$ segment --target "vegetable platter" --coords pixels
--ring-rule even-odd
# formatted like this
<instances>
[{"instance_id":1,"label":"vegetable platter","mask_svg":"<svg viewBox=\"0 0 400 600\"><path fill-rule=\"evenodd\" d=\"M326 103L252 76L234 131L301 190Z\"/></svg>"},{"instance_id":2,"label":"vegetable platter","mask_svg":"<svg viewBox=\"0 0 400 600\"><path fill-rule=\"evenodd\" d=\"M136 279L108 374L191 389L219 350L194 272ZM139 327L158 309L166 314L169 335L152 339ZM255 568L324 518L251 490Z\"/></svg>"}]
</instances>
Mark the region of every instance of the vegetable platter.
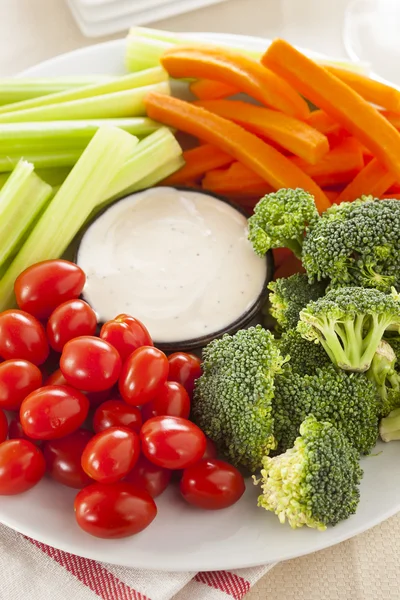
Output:
<instances>
[{"instance_id":1,"label":"vegetable platter","mask_svg":"<svg viewBox=\"0 0 400 600\"><path fill-rule=\"evenodd\" d=\"M172 571L233 569L288 559L328 547L368 529L400 510L400 377L396 366L400 326L399 271L400 91L369 79L366 67L298 51L284 41L214 34L175 34L133 28L127 39L90 47L42 63L13 80L2 81L0 92L0 188L0 269L0 521L18 531L57 548L100 561L140 568Z\"/></svg>"}]
</instances>

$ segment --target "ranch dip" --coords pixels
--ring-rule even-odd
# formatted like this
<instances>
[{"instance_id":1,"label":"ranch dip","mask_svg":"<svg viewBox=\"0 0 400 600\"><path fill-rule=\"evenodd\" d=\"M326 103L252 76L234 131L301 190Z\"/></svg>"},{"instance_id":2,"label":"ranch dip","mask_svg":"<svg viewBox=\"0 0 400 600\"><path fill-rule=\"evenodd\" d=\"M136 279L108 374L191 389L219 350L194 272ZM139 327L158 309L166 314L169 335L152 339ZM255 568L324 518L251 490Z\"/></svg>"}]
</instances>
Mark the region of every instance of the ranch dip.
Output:
<instances>
[{"instance_id":1,"label":"ranch dip","mask_svg":"<svg viewBox=\"0 0 400 600\"><path fill-rule=\"evenodd\" d=\"M227 203L206 194L193 191L159 187L133 194L115 203L95 220L84 234L79 247L77 262L87 275L84 297L97 313L101 322L109 320L121 313L127 313L143 322L156 342L163 343L191 340L223 330L254 306L265 284L267 273L267 262L255 254L247 237L247 221L244 215Z\"/></svg>"}]
</instances>

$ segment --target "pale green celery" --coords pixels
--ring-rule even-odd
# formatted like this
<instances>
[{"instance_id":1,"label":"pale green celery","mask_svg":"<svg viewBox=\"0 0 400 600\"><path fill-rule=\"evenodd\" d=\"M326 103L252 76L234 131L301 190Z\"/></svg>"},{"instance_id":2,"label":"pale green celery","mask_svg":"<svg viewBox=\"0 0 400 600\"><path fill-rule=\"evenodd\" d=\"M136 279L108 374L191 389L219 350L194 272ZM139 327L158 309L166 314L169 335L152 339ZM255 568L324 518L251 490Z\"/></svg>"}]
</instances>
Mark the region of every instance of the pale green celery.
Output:
<instances>
[{"instance_id":1,"label":"pale green celery","mask_svg":"<svg viewBox=\"0 0 400 600\"><path fill-rule=\"evenodd\" d=\"M151 173L142 179L129 189L129 193L131 193L152 187L156 185L180 169L185 165L185 161L183 156L172 158L171 160L160 166Z\"/></svg>"},{"instance_id":2,"label":"pale green celery","mask_svg":"<svg viewBox=\"0 0 400 600\"><path fill-rule=\"evenodd\" d=\"M170 94L169 82L165 81L155 84L118 92L52 105L24 110L0 115L0 123L9 123L39 121L70 120L81 119L124 118L145 115L145 105L144 100L148 93L155 92Z\"/></svg>"},{"instance_id":3,"label":"pale green celery","mask_svg":"<svg viewBox=\"0 0 400 600\"><path fill-rule=\"evenodd\" d=\"M57 258L62 255L92 211L104 196L116 171L131 157L138 142L137 138L117 128L102 127L97 132L68 176L37 222L0 281L0 311L13 304L13 287L16 277L29 266L43 260Z\"/></svg>"},{"instance_id":4,"label":"pale green celery","mask_svg":"<svg viewBox=\"0 0 400 600\"><path fill-rule=\"evenodd\" d=\"M0 78L0 105L15 103L30 99L80 87L87 86L113 79L111 76L100 75L96 76L59 77L47 78L13 77Z\"/></svg>"},{"instance_id":5,"label":"pale green celery","mask_svg":"<svg viewBox=\"0 0 400 600\"><path fill-rule=\"evenodd\" d=\"M107 203L130 193L132 186L136 185L138 181L151 174L159 167L165 163L182 155L182 149L171 132L168 128L163 127L146 138L140 141L132 158L125 163L115 175L114 179L112 180L106 196Z\"/></svg>"},{"instance_id":6,"label":"pale green celery","mask_svg":"<svg viewBox=\"0 0 400 600\"><path fill-rule=\"evenodd\" d=\"M177 33L142 27L132 27L129 32L126 41L125 64L127 69L131 71L137 71L150 68L160 64L160 58L165 51L173 46L180 45L189 45L198 46L209 44L214 46L225 47L232 50L240 52L245 55L255 59L260 60L267 48L267 42L264 52L254 50L250 50L244 46L238 45L233 46L222 41L215 42L211 40L200 41L184 34ZM342 58L338 59L331 59L317 58L316 61L321 64L326 64L343 67L349 70L363 74L368 74L370 66L366 63L355 63Z\"/></svg>"},{"instance_id":7,"label":"pale green celery","mask_svg":"<svg viewBox=\"0 0 400 600\"><path fill-rule=\"evenodd\" d=\"M106 125L120 128L138 137L144 137L160 128L160 124L146 117L133 117L131 118L109 119L86 119L70 121L44 121L0 124L0 150L2 155L21 153L37 153L44 150L65 150L71 147L84 149L99 127Z\"/></svg>"},{"instance_id":8,"label":"pale green celery","mask_svg":"<svg viewBox=\"0 0 400 600\"><path fill-rule=\"evenodd\" d=\"M47 183L53 187L53 190L64 182L71 170L71 168L65 167L57 167L59 168L54 168L36 169L35 171L38 176Z\"/></svg>"},{"instance_id":9,"label":"pale green celery","mask_svg":"<svg viewBox=\"0 0 400 600\"><path fill-rule=\"evenodd\" d=\"M72 167L77 162L83 151L83 147L76 149L70 149L67 151L57 151L49 150L33 154L21 153L17 154L0 155L0 173L11 172L21 159L21 158L33 164L36 169L42 169L62 167Z\"/></svg>"},{"instance_id":10,"label":"pale green celery","mask_svg":"<svg viewBox=\"0 0 400 600\"><path fill-rule=\"evenodd\" d=\"M31 163L21 160L10 175L0 193L0 270L11 255L17 251L19 243L50 197L52 192L52 187L40 179L34 172L34 167Z\"/></svg>"},{"instance_id":11,"label":"pale green celery","mask_svg":"<svg viewBox=\"0 0 400 600\"><path fill-rule=\"evenodd\" d=\"M168 80L168 73L159 65L139 73L133 73L106 81L82 87L64 91L42 97L32 99L0 107L0 114L63 103L127 90L154 84Z\"/></svg>"},{"instance_id":12,"label":"pale green celery","mask_svg":"<svg viewBox=\"0 0 400 600\"><path fill-rule=\"evenodd\" d=\"M9 178L10 177L10 173L0 173L0 189L2 189Z\"/></svg>"}]
</instances>

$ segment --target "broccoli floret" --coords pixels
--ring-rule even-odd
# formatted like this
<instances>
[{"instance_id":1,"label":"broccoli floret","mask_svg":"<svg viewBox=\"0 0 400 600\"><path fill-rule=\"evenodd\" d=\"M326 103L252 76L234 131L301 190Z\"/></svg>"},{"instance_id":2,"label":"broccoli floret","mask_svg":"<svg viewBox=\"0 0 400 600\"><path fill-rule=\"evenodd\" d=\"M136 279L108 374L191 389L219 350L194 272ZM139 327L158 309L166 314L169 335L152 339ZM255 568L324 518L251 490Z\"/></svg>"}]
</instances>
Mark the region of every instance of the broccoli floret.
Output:
<instances>
[{"instance_id":1,"label":"broccoli floret","mask_svg":"<svg viewBox=\"0 0 400 600\"><path fill-rule=\"evenodd\" d=\"M303 265L311 281L330 279L331 287L350 286L371 287L390 292L391 286L400 286L400 272L398 267L400 263L400 203L396 200L377 200L370 196L362 198L352 203L344 202L338 205L334 205L321 215L321 218L308 227L303 246L302 259Z\"/></svg>"},{"instance_id":2,"label":"broccoli floret","mask_svg":"<svg viewBox=\"0 0 400 600\"><path fill-rule=\"evenodd\" d=\"M295 274L287 278L280 278L275 281L270 283L268 287L271 292L267 301L270 305L270 312L282 329L288 329L296 327L299 318L299 314L302 309L306 307L309 302L317 299L324 295L326 286L323 282L318 282L310 284L305 274Z\"/></svg>"},{"instance_id":3,"label":"broccoli floret","mask_svg":"<svg viewBox=\"0 0 400 600\"><path fill-rule=\"evenodd\" d=\"M383 418L380 423L380 427L379 430L381 438L384 442L388 442L393 441L400 440L400 408L397 408L389 413L387 417Z\"/></svg>"},{"instance_id":4,"label":"broccoli floret","mask_svg":"<svg viewBox=\"0 0 400 600\"><path fill-rule=\"evenodd\" d=\"M301 256L304 233L307 224L313 225L319 217L312 195L301 189L283 189L267 195L259 201L254 210L254 214L249 219L249 239L252 243L255 252L262 257L270 249L283 247L290 248L299 259Z\"/></svg>"},{"instance_id":5,"label":"broccoli floret","mask_svg":"<svg viewBox=\"0 0 400 600\"><path fill-rule=\"evenodd\" d=\"M287 369L275 378L275 397L273 403L274 425L275 436L278 441L278 453L283 452L292 446L299 432L300 425L308 415L312 414L319 420L330 422L344 435L359 453L368 454L375 445L378 437L378 428L380 412L380 403L375 385L362 373L348 373L336 370L332 364L322 369L316 369L315 374L302 376Z\"/></svg>"},{"instance_id":6,"label":"broccoli floret","mask_svg":"<svg viewBox=\"0 0 400 600\"><path fill-rule=\"evenodd\" d=\"M342 369L362 372L369 369L371 362L385 331L390 330L399 331L400 325L400 302L399 295L393 290L392 294L386 294L378 290L355 287L332 289L323 297L309 304L300 314L300 320L297 327L302 336L307 339L321 344L334 364Z\"/></svg>"},{"instance_id":7,"label":"broccoli floret","mask_svg":"<svg viewBox=\"0 0 400 600\"><path fill-rule=\"evenodd\" d=\"M314 416L310 416L300 425L300 436L296 440L293 447L283 454L273 458L265 457L261 474L262 495L258 499L259 506L275 513L282 524L287 520L292 528L306 526L324 531L328 525L335 525L356 512L359 500L359 486L363 473L358 461L358 453L343 435L330 423L317 421Z\"/></svg>"},{"instance_id":8,"label":"broccoli floret","mask_svg":"<svg viewBox=\"0 0 400 600\"><path fill-rule=\"evenodd\" d=\"M381 407L381 416L385 417L393 410L400 407L400 377L395 368L396 360L396 356L390 344L386 341L382 340L379 345L372 361L371 366L366 373L367 377L376 384L382 402Z\"/></svg>"},{"instance_id":9,"label":"broccoli floret","mask_svg":"<svg viewBox=\"0 0 400 600\"><path fill-rule=\"evenodd\" d=\"M212 341L203 351L203 374L196 382L192 408L193 419L216 444L220 451L226 455L234 465L247 467L252 472L261 466L263 457L276 445L273 428L272 403L275 375L280 372L285 359L281 355L273 335L260 326L239 331L234 335L225 335L220 339Z\"/></svg>"},{"instance_id":10,"label":"broccoli floret","mask_svg":"<svg viewBox=\"0 0 400 600\"><path fill-rule=\"evenodd\" d=\"M282 356L289 356L289 361L286 366L290 368L293 372L303 375L309 374L310 375L315 373L317 368L321 368L330 365L331 361L325 351L320 344L316 344L305 339L301 335L296 329L289 329L282 334L282 336L278 342Z\"/></svg>"}]
</instances>

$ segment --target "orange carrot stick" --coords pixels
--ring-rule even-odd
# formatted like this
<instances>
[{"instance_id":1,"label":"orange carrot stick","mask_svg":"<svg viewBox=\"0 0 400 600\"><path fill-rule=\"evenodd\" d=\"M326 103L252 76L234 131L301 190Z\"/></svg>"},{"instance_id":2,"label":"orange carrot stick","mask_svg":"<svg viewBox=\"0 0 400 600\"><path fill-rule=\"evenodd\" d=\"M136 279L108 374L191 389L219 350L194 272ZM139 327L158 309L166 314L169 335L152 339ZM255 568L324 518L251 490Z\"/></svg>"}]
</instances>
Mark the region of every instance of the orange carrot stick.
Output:
<instances>
[{"instance_id":1,"label":"orange carrot stick","mask_svg":"<svg viewBox=\"0 0 400 600\"><path fill-rule=\"evenodd\" d=\"M276 40L269 47L262 60L263 64L278 74L318 107L325 111L367 147L380 161L400 179L400 134L377 110L346 84L283 40Z\"/></svg>"},{"instance_id":2,"label":"orange carrot stick","mask_svg":"<svg viewBox=\"0 0 400 600\"><path fill-rule=\"evenodd\" d=\"M351 170L342 172L318 175L313 178L316 183L322 188L330 187L345 186L349 185L352 180L360 173L360 170Z\"/></svg>"},{"instance_id":3,"label":"orange carrot stick","mask_svg":"<svg viewBox=\"0 0 400 600\"><path fill-rule=\"evenodd\" d=\"M239 93L238 89L230 85L220 82L208 79L200 79L190 84L190 91L200 100L214 100L228 97Z\"/></svg>"},{"instance_id":4,"label":"orange carrot stick","mask_svg":"<svg viewBox=\"0 0 400 600\"><path fill-rule=\"evenodd\" d=\"M379 198L382 195L396 182L396 176L389 172L385 166L380 163L377 159L374 159L366 165L353 180L341 193L338 199L339 202L346 201L352 201L363 195L372 195Z\"/></svg>"},{"instance_id":5,"label":"orange carrot stick","mask_svg":"<svg viewBox=\"0 0 400 600\"><path fill-rule=\"evenodd\" d=\"M217 115L235 122L252 132L263 136L269 140L278 143L281 147L302 158L309 163L316 164L329 150L329 143L327 137L304 122L279 112L240 101L227 100L195 101L196 106L201 106Z\"/></svg>"},{"instance_id":6,"label":"orange carrot stick","mask_svg":"<svg viewBox=\"0 0 400 600\"><path fill-rule=\"evenodd\" d=\"M161 59L162 65L173 78L207 78L231 85L266 105L301 119L306 119L310 112L307 103L290 85L274 73L264 67L258 62L239 53L224 48L212 47L175 46L165 52Z\"/></svg>"},{"instance_id":7,"label":"orange carrot stick","mask_svg":"<svg viewBox=\"0 0 400 600\"><path fill-rule=\"evenodd\" d=\"M306 121L309 125L316 129L323 134L327 134L336 133L340 131L341 125L325 112L319 109L318 110L312 111Z\"/></svg>"},{"instance_id":8,"label":"orange carrot stick","mask_svg":"<svg viewBox=\"0 0 400 600\"><path fill-rule=\"evenodd\" d=\"M190 181L195 181L201 178L207 171L228 165L233 162L233 158L228 154L217 148L208 144L204 144L200 146L183 152L183 157L185 161L185 165L181 169L174 173L163 181L161 185L180 185Z\"/></svg>"},{"instance_id":9,"label":"orange carrot stick","mask_svg":"<svg viewBox=\"0 0 400 600\"><path fill-rule=\"evenodd\" d=\"M148 116L156 120L182 130L218 147L229 154L255 172L275 189L301 187L314 195L316 205L321 212L331 205L329 201L319 186L307 175L287 158L253 134L248 132L239 126L202 108L170 96L152 93L146 97L146 104Z\"/></svg>"},{"instance_id":10,"label":"orange carrot stick","mask_svg":"<svg viewBox=\"0 0 400 600\"><path fill-rule=\"evenodd\" d=\"M272 251L274 259L275 268L278 268L284 262L289 258L293 257L293 255L292 251L286 248L273 248Z\"/></svg>"},{"instance_id":11,"label":"orange carrot stick","mask_svg":"<svg viewBox=\"0 0 400 600\"><path fill-rule=\"evenodd\" d=\"M381 111L381 113L396 129L400 129L400 114L398 113L393 112L389 111Z\"/></svg>"},{"instance_id":12,"label":"orange carrot stick","mask_svg":"<svg viewBox=\"0 0 400 600\"><path fill-rule=\"evenodd\" d=\"M274 273L274 280L281 278L286 278L296 273L303 273L306 271L302 265L301 261L293 255L288 258L278 267Z\"/></svg>"},{"instance_id":13,"label":"orange carrot stick","mask_svg":"<svg viewBox=\"0 0 400 600\"><path fill-rule=\"evenodd\" d=\"M203 188L238 198L245 196L257 196L261 197L268 193L274 191L272 187L265 182L260 176L249 169L245 166L238 162L234 162L228 169L217 169L207 172L202 181Z\"/></svg>"},{"instance_id":14,"label":"orange carrot stick","mask_svg":"<svg viewBox=\"0 0 400 600\"><path fill-rule=\"evenodd\" d=\"M324 190L325 193L331 202L334 203L336 202L340 194L338 191L330 190Z\"/></svg>"},{"instance_id":15,"label":"orange carrot stick","mask_svg":"<svg viewBox=\"0 0 400 600\"><path fill-rule=\"evenodd\" d=\"M400 112L400 91L390 86L361 74L350 71L345 69L327 65L326 69L350 87L367 101L392 111L396 112Z\"/></svg>"},{"instance_id":16,"label":"orange carrot stick","mask_svg":"<svg viewBox=\"0 0 400 600\"><path fill-rule=\"evenodd\" d=\"M346 172L354 170L360 171L364 165L362 147L354 138L347 138L329 152L323 156L317 164L311 165L302 159L297 157L291 158L291 161L298 166L306 173L313 178L324 175L328 175Z\"/></svg>"},{"instance_id":17,"label":"orange carrot stick","mask_svg":"<svg viewBox=\"0 0 400 600\"><path fill-rule=\"evenodd\" d=\"M385 199L393 199L400 200L400 194L385 194L381 196L380 195L380 199L384 200Z\"/></svg>"}]
</instances>

